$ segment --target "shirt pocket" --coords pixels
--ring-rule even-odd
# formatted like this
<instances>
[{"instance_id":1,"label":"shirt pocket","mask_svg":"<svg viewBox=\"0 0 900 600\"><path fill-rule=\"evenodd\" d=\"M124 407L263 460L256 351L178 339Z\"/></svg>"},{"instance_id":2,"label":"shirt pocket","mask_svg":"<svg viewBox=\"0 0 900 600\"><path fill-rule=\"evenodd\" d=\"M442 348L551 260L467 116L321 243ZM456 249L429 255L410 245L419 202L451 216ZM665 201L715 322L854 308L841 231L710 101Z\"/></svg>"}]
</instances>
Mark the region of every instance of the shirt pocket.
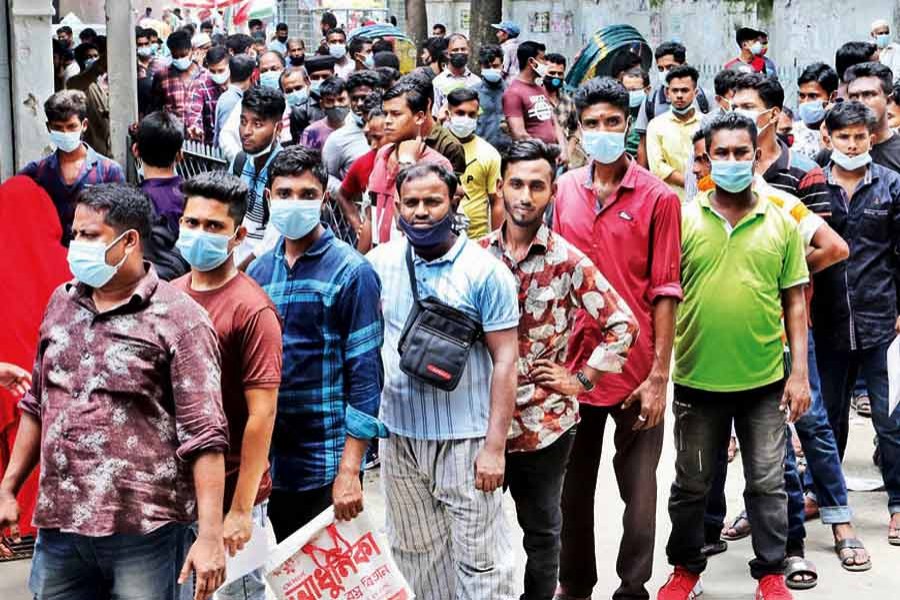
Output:
<instances>
[{"instance_id":1,"label":"shirt pocket","mask_svg":"<svg viewBox=\"0 0 900 600\"><path fill-rule=\"evenodd\" d=\"M890 237L890 211L887 204L874 204L864 208L859 223L859 233L868 240L879 242L888 242Z\"/></svg>"}]
</instances>

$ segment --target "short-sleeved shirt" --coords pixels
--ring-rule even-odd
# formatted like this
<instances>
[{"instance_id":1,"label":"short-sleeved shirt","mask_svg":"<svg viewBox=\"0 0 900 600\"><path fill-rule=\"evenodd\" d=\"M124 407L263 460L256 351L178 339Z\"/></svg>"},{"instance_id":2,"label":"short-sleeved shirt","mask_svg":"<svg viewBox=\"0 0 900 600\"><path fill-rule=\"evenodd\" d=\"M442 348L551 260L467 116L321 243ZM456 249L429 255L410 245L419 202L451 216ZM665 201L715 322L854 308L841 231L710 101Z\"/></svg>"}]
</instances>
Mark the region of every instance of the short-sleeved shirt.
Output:
<instances>
[{"instance_id":1,"label":"short-sleeved shirt","mask_svg":"<svg viewBox=\"0 0 900 600\"><path fill-rule=\"evenodd\" d=\"M256 282L243 272L239 272L219 289L204 291L192 290L190 273L172 282L174 286L185 292L206 310L213 323L217 335L222 367L222 404L228 424L230 447L225 457L225 486L224 505L226 512L231 505L239 476L244 431L248 420L248 406L245 391L249 389L278 389L281 380L282 358L282 330L277 310L269 298ZM268 499L272 485L268 464L261 478L254 505Z\"/></svg>"},{"instance_id":2,"label":"short-sleeved shirt","mask_svg":"<svg viewBox=\"0 0 900 600\"><path fill-rule=\"evenodd\" d=\"M646 141L646 148L648 164L652 173L664 181L674 172L684 174L690 167L688 159L693 149L692 136L700 126L700 115L696 108L690 118L684 119L678 118L671 110L651 120L647 128ZM681 200L685 200L685 191L682 186L668 184Z\"/></svg>"},{"instance_id":3,"label":"short-sleeved shirt","mask_svg":"<svg viewBox=\"0 0 900 600\"><path fill-rule=\"evenodd\" d=\"M344 125L331 133L323 144L322 149L322 160L330 177L336 178L339 182L344 178L355 160L369 152L371 148L362 129L357 123L354 114L349 114Z\"/></svg>"},{"instance_id":4,"label":"short-sleeved shirt","mask_svg":"<svg viewBox=\"0 0 900 600\"><path fill-rule=\"evenodd\" d=\"M102 183L125 183L124 171L115 161L98 153L85 143L87 153L80 173L71 185L65 183L60 167L59 151L55 151L43 158L29 163L22 169L21 174L29 176L47 192L56 207L63 230L61 241L67 247L71 239L71 228L74 217L76 198L85 187Z\"/></svg>"},{"instance_id":5,"label":"short-sleeved shirt","mask_svg":"<svg viewBox=\"0 0 900 600\"><path fill-rule=\"evenodd\" d=\"M695 201L684 205L682 220L682 282L685 299L679 309L676 326L674 383L688 387L715 392L729 392L753 389L779 381L784 377L783 353L782 290L808 283L809 277L802 238L796 222L775 203L756 195L756 203L752 210L733 227L710 206L711 191L698 195Z\"/></svg>"},{"instance_id":6,"label":"short-sleeved shirt","mask_svg":"<svg viewBox=\"0 0 900 600\"><path fill-rule=\"evenodd\" d=\"M399 340L413 303L406 263L407 240L397 239L377 247L367 255L382 281L381 298L385 322L385 340L382 351L385 369L385 384L381 402L381 418L392 433L411 438L437 440L480 438L486 435L490 408L492 361L486 345L480 340L470 351L465 371L457 388L452 391L445 391L411 378L400 370ZM434 296L482 324L485 333L515 328L519 321L517 284L509 270L486 250L462 234L444 256L427 262L416 255L414 261L419 297Z\"/></svg>"},{"instance_id":7,"label":"short-sleeved shirt","mask_svg":"<svg viewBox=\"0 0 900 600\"><path fill-rule=\"evenodd\" d=\"M559 179L553 214L553 229L584 253L593 262L628 305L638 321L640 332L621 374L607 374L593 391L579 394L579 402L596 406L612 406L620 403L646 379L652 367L654 354L653 304L661 297L681 300L680 269L681 246L680 227L680 203L670 189L635 161L631 161L619 187L600 206L592 187L593 179L592 164L566 173ZM602 332L582 313L578 318L570 340L567 367L576 369L585 364L602 338Z\"/></svg>"},{"instance_id":8,"label":"short-sleeved shirt","mask_svg":"<svg viewBox=\"0 0 900 600\"><path fill-rule=\"evenodd\" d=\"M140 187L152 201L157 214L165 223L168 229L174 233L178 233L180 217L183 215L185 200L180 188L183 180L179 175L172 177L144 179Z\"/></svg>"},{"instance_id":9,"label":"short-sleeved shirt","mask_svg":"<svg viewBox=\"0 0 900 600\"><path fill-rule=\"evenodd\" d=\"M184 293L158 278L154 269L145 262L146 272L126 304L100 313L87 286L70 282L58 287L50 298L39 333L31 390L21 401L18 408L41 421L40 483L33 525L94 537L116 534L147 534L171 522L190 523L196 519L196 500L191 463L199 454L227 450L227 426L221 403L220 365L215 333L205 312Z\"/></svg>"},{"instance_id":10,"label":"short-sleeved shirt","mask_svg":"<svg viewBox=\"0 0 900 600\"><path fill-rule=\"evenodd\" d=\"M504 118L502 100L506 87L502 81L494 85L482 81L473 88L479 95L479 113L477 121L476 135L484 139L500 152L505 151L511 143L509 136L501 127Z\"/></svg>"},{"instance_id":11,"label":"short-sleeved shirt","mask_svg":"<svg viewBox=\"0 0 900 600\"><path fill-rule=\"evenodd\" d=\"M456 76L452 74L448 68L436 76L432 81L434 93L433 104L433 115L437 116L445 105L447 96L454 90L462 88L474 89L480 82L481 78L474 74L466 68L462 76Z\"/></svg>"},{"instance_id":12,"label":"short-sleeved shirt","mask_svg":"<svg viewBox=\"0 0 900 600\"><path fill-rule=\"evenodd\" d=\"M469 220L469 226L467 232L470 239L477 240L487 235L491 230L490 216L491 212L491 206L489 194L495 194L500 174L501 158L499 153L488 142L474 135L470 141L462 143L466 153L467 167L462 179L462 183L465 195L461 203L461 209Z\"/></svg>"},{"instance_id":13,"label":"short-sleeved shirt","mask_svg":"<svg viewBox=\"0 0 900 600\"><path fill-rule=\"evenodd\" d=\"M354 161L347 172L341 184L341 191L347 197L351 198L363 194L367 188L369 179L374 167L377 150L373 149Z\"/></svg>"},{"instance_id":14,"label":"short-sleeved shirt","mask_svg":"<svg viewBox=\"0 0 900 600\"><path fill-rule=\"evenodd\" d=\"M236 247L234 257L237 264L241 264L251 253L258 257L270 249L263 243L268 225L264 194L268 183L268 170L274 159L282 148L280 144L276 144L259 170L257 171L254 158L248 156L244 164L240 177L248 187L247 207L243 224L249 232L243 243ZM227 170L233 173L234 161Z\"/></svg>"},{"instance_id":15,"label":"short-sleeved shirt","mask_svg":"<svg viewBox=\"0 0 900 600\"><path fill-rule=\"evenodd\" d=\"M558 144L559 140L556 132L554 109L543 86L526 83L517 78L510 82L503 96L503 111L507 117L523 118L528 136L540 139L546 143Z\"/></svg>"},{"instance_id":16,"label":"short-sleeved shirt","mask_svg":"<svg viewBox=\"0 0 900 600\"><path fill-rule=\"evenodd\" d=\"M465 171L467 162L465 151L458 139L448 130L440 125L434 124L431 130L425 139L425 143L428 147L437 152L447 159L451 165L454 172L460 177Z\"/></svg>"},{"instance_id":17,"label":"short-sleeved shirt","mask_svg":"<svg viewBox=\"0 0 900 600\"><path fill-rule=\"evenodd\" d=\"M771 164L762 176L769 185L799 199L808 207L812 209L818 205L829 205L831 193L827 187L823 171L815 162L804 155L796 153L783 142L778 140L780 151L779 157Z\"/></svg>"},{"instance_id":18,"label":"short-sleeved shirt","mask_svg":"<svg viewBox=\"0 0 900 600\"><path fill-rule=\"evenodd\" d=\"M328 124L327 119L323 118L310 124L304 131L299 140L299 144L315 150L321 151L326 141L335 130Z\"/></svg>"}]
</instances>

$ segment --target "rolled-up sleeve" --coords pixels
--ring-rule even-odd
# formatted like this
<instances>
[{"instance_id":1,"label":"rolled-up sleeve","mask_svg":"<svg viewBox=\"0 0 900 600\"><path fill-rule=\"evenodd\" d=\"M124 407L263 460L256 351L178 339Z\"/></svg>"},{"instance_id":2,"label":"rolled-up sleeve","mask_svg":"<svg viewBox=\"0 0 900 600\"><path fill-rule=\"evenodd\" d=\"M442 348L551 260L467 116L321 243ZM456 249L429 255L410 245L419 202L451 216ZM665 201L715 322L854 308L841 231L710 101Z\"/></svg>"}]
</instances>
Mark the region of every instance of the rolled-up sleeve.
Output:
<instances>
[{"instance_id":1,"label":"rolled-up sleeve","mask_svg":"<svg viewBox=\"0 0 900 600\"><path fill-rule=\"evenodd\" d=\"M660 297L671 297L680 301L683 297L683 293L680 279L681 247L681 203L674 193L666 192L656 202L653 215L651 247L651 265L649 295L648 302L653 303Z\"/></svg>"},{"instance_id":2,"label":"rolled-up sleeve","mask_svg":"<svg viewBox=\"0 0 900 600\"><path fill-rule=\"evenodd\" d=\"M228 446L227 424L222 405L220 356L215 332L209 324L202 324L185 331L173 346L170 368L175 411L176 431L179 445L176 454L180 460L188 461L199 453L210 451L225 451Z\"/></svg>"}]
</instances>

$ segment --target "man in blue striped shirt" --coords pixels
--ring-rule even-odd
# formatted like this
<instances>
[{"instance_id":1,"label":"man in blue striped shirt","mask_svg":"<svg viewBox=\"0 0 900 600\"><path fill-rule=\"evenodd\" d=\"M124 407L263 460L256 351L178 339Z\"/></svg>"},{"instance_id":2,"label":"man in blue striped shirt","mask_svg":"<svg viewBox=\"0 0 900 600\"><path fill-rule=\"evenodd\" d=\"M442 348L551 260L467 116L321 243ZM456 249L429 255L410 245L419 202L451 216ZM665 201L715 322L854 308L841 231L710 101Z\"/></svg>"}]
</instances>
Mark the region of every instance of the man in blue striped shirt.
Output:
<instances>
[{"instance_id":1,"label":"man in blue striped shirt","mask_svg":"<svg viewBox=\"0 0 900 600\"><path fill-rule=\"evenodd\" d=\"M377 418L383 381L382 359L383 321L378 300L382 292L379 279L369 262L319 223L327 176L318 153L297 145L281 151L271 163L268 196L271 224L282 236L276 247L252 263L247 273L261 285L275 304L283 321L283 370L271 451L273 488L268 513L279 542L333 504L338 519L353 519L362 509L361 464L371 438L387 436L387 431Z\"/></svg>"}]
</instances>

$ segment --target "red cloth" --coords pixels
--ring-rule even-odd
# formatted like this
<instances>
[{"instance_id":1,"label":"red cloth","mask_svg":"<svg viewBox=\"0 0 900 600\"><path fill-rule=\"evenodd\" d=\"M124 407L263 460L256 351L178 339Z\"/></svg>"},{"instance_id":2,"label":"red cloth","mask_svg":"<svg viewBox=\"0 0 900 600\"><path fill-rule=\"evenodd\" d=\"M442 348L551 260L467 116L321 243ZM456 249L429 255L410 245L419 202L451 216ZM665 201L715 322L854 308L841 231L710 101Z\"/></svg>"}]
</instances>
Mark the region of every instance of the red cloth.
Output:
<instances>
[{"instance_id":1,"label":"red cloth","mask_svg":"<svg viewBox=\"0 0 900 600\"><path fill-rule=\"evenodd\" d=\"M66 258L66 251L60 242L62 230L56 210L48 194L28 176L15 176L0 184L0 236L4 249L0 254L0 304L3 308L3 322L0 326L0 361L14 363L30 371L33 365L39 328L47 302L53 290L71 277ZM5 471L15 438L19 413L16 407L18 399L0 388L0 474ZM21 511L20 528L22 534L34 534L31 521L37 496L37 468L23 487L18 497Z\"/></svg>"}]
</instances>

